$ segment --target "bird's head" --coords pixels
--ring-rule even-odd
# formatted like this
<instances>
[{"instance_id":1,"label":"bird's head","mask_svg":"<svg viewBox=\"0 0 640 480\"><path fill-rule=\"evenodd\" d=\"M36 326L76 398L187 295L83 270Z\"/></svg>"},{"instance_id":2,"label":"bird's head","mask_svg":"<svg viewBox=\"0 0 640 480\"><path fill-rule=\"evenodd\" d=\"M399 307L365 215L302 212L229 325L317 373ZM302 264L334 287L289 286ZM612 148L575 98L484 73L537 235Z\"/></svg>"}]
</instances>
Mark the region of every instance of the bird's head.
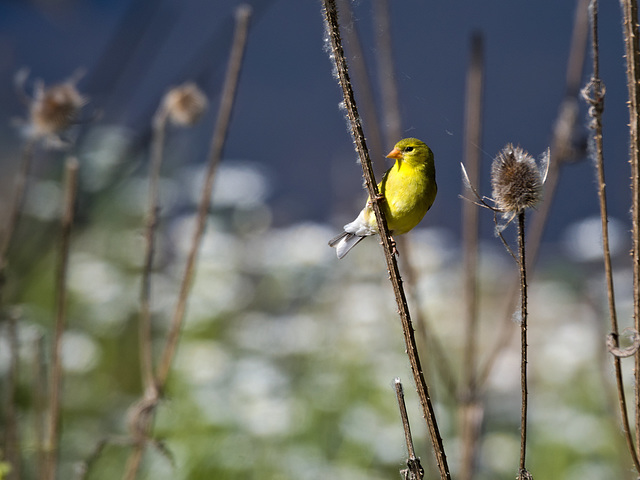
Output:
<instances>
[{"instance_id":1,"label":"bird's head","mask_svg":"<svg viewBox=\"0 0 640 480\"><path fill-rule=\"evenodd\" d=\"M386 157L413 164L418 164L422 163L426 164L433 163L433 154L430 148L425 143L418 139L414 138L405 138L396 143L393 149Z\"/></svg>"}]
</instances>

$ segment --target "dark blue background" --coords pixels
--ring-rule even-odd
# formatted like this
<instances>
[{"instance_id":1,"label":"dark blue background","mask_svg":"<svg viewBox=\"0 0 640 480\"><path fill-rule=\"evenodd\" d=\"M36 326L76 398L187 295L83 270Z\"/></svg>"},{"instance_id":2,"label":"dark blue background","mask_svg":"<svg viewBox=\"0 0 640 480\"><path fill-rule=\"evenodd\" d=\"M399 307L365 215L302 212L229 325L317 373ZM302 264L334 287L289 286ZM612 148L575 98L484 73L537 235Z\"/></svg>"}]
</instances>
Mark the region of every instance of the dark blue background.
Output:
<instances>
[{"instance_id":1,"label":"dark blue background","mask_svg":"<svg viewBox=\"0 0 640 480\"><path fill-rule=\"evenodd\" d=\"M417 0L391 1L391 21L403 126L407 136L423 138L435 151L440 194L423 225L441 225L458 232L460 221L460 163L462 159L465 82L470 36L475 30L484 33L486 69L482 192L489 194L488 175L490 160L509 141L538 156L549 144L553 123L565 91L565 78L575 3L570 1L485 1L429 2ZM2 163L6 168L15 162L20 141L9 119L24 115L24 108L16 99L12 85L14 73L24 65L48 84L64 80L79 66L88 70L78 87L91 98L91 107L102 111L101 123L117 123L129 127L143 148L148 137L150 118L167 87L193 78L212 97L212 107L185 162L204 162L233 30L233 11L240 2L231 0L99 1L4 1L0 3L0 136L3 142ZM270 201L276 226L313 219L338 226L355 215L363 200L361 173L339 104L341 97L323 41L324 32L321 2L294 0L253 0L254 15L235 112L225 152L226 158L247 160L263 165L271 181ZM629 182L626 89L620 15L618 2L602 2L600 11L601 73L607 88L605 116L605 160L612 216L628 222ZM546 241L557 241L567 225L598 213L592 161L587 159L564 168ZM352 2L368 61L375 72L375 37L379 30L372 23L372 6L367 0ZM488 214L483 228L488 236L493 225ZM584 80L591 68L589 56ZM586 119L584 104L580 118Z\"/></svg>"}]
</instances>

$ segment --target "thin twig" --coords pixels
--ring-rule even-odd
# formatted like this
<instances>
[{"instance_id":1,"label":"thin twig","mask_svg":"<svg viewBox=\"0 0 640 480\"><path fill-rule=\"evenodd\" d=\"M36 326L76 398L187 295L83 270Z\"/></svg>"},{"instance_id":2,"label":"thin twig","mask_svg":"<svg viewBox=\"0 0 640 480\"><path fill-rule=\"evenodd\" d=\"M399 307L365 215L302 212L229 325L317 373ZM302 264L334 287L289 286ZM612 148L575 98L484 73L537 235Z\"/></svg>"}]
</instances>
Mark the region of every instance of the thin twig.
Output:
<instances>
[{"instance_id":1,"label":"thin twig","mask_svg":"<svg viewBox=\"0 0 640 480\"><path fill-rule=\"evenodd\" d=\"M11 200L11 204L8 210L9 214L6 227L2 233L2 239L0 243L0 289L4 281L4 269L6 268L7 256L8 251L16 231L25 197L26 188L36 143L34 139L28 139L23 148L19 169L14 182L14 191Z\"/></svg>"},{"instance_id":2,"label":"thin twig","mask_svg":"<svg viewBox=\"0 0 640 480\"><path fill-rule=\"evenodd\" d=\"M391 14L388 0L376 0L373 4L373 24L379 33L376 37L377 80L380 86L382 102L382 113L377 117L382 124L374 130L379 134L383 130L386 144L392 145L403 137L403 131L400 110L399 94L395 74L396 69L394 64L392 34ZM423 309L418 308L414 311L413 319L421 344L429 355L423 356L426 377L428 374L429 364L438 366L433 369L440 379L450 397L454 398L457 391L457 383L450 360L446 354L446 350L433 330ZM410 245L410 233L396 238L398 248L402 253L400 260L404 274L404 284L407 295L410 300L417 299L416 290L419 274L416 270L412 257ZM367 136L369 140L373 135L371 130Z\"/></svg>"},{"instance_id":3,"label":"thin twig","mask_svg":"<svg viewBox=\"0 0 640 480\"><path fill-rule=\"evenodd\" d=\"M402 422L405 436L405 440L407 447L408 456L407 463L407 469L402 471L401 472L407 480L421 480L424 475L424 471L420 463L420 459L416 457L413 442L404 396L402 384L399 378L395 378L394 384Z\"/></svg>"},{"instance_id":4,"label":"thin twig","mask_svg":"<svg viewBox=\"0 0 640 480\"><path fill-rule=\"evenodd\" d=\"M588 37L588 12L587 7L589 0L576 0L576 8L570 52L568 61L566 87L566 94L560 106L554 127L550 156L553 160L549 165L549 169L545 185L545 193L544 200L534 216L528 229L527 243L529 268L533 268L536 262L543 234L545 230L559 181L562 166L574 157L575 151L572 145L572 136L578 121L578 99ZM512 315L517 306L519 291L515 282L513 287L507 296L508 300L505 306L505 314L503 318L503 327L499 329L502 333L490 350L490 354L483 367L479 369L478 384L484 386L496 362L511 340L513 331Z\"/></svg>"},{"instance_id":5,"label":"thin twig","mask_svg":"<svg viewBox=\"0 0 640 480\"><path fill-rule=\"evenodd\" d=\"M457 379L446 349L432 327L425 311L418 307L412 316L421 345L427 355L423 356L425 371L432 365L436 375L438 376L450 398L455 398L458 390ZM418 283L419 273L411 261L412 255L412 243L407 234L399 236L395 239L402 254L401 260L405 289L408 298L412 301L418 302L416 287Z\"/></svg>"},{"instance_id":6,"label":"thin twig","mask_svg":"<svg viewBox=\"0 0 640 480\"><path fill-rule=\"evenodd\" d=\"M65 165L65 196L63 210L60 253L58 263L56 277L56 319L54 336L51 355L51 371L49 401L48 435L45 447L45 465L44 480L55 480L58 461L58 448L60 432L60 417L61 393L63 376L61 351L62 345L62 337L65 329L67 304L67 276L71 230L73 222L75 201L77 192L77 177L79 166L77 159L72 157L68 159Z\"/></svg>"},{"instance_id":7,"label":"thin twig","mask_svg":"<svg viewBox=\"0 0 640 480\"><path fill-rule=\"evenodd\" d=\"M625 54L627 69L628 102L630 119L629 123L630 145L631 184L632 248L633 294L633 310L634 326L636 331L640 331L640 158L640 52L638 22L638 9L637 0L621 0L621 5L623 12L623 29L625 45ZM635 430L637 455L640 447L640 352L635 357L635 400L636 420Z\"/></svg>"},{"instance_id":8,"label":"thin twig","mask_svg":"<svg viewBox=\"0 0 640 480\"><path fill-rule=\"evenodd\" d=\"M151 287L151 274L155 250L155 237L158 221L158 195L160 168L162 163L164 140L168 115L164 101L156 113L153 120L153 132L151 144L151 156L149 176L149 189L147 221L145 236L146 245L144 266L142 275L141 308L139 326L139 348L141 372L144 388L143 398L132 409L130 424L135 446L127 465L125 476L130 475L137 475L148 433L151 428L152 420L152 413L159 399L159 387L154 376L153 363L150 291ZM149 405L145 409L137 408L140 404ZM102 448L97 451L97 456L102 452Z\"/></svg>"},{"instance_id":9,"label":"thin twig","mask_svg":"<svg viewBox=\"0 0 640 480\"><path fill-rule=\"evenodd\" d=\"M481 424L477 421L483 417L477 413L478 407L482 408L477 401L477 356L478 312L477 277L479 222L479 210L469 202L463 202L463 218L462 227L463 245L465 316L465 345L463 353L464 383L465 390L462 394L460 411L461 415L462 452L460 470L460 479L471 480L474 475L474 465L477 452ZM469 184L478 185L480 167L480 157L482 137L482 121L484 77L483 38L481 34L477 33L471 37L471 56L467 79L464 146L464 155Z\"/></svg>"},{"instance_id":10,"label":"thin twig","mask_svg":"<svg viewBox=\"0 0 640 480\"><path fill-rule=\"evenodd\" d=\"M158 193L160 172L163 156L164 142L168 113L163 101L153 119L153 131L151 143L147 221L145 236L146 247L145 252L145 259L142 276L141 309L139 327L139 334L140 366L146 395L157 397L157 391L154 376L152 352L151 311L150 299L151 283L151 275L155 251L155 237L158 224Z\"/></svg>"},{"instance_id":11,"label":"thin twig","mask_svg":"<svg viewBox=\"0 0 640 480\"><path fill-rule=\"evenodd\" d=\"M47 377L46 372L44 352L44 336L39 333L34 343L34 367L33 383L34 405L34 427L36 450L37 478L44 478L45 464L45 458L43 446L45 439L45 430L44 417L46 406L46 381Z\"/></svg>"},{"instance_id":12,"label":"thin twig","mask_svg":"<svg viewBox=\"0 0 640 480\"><path fill-rule=\"evenodd\" d=\"M402 128L397 86L395 76L395 70L393 58L391 18L388 0L374 0L373 9L375 23L379 33L376 37L378 78L381 87L382 107L385 122L384 129L385 133L384 138L385 142L392 145L402 137Z\"/></svg>"},{"instance_id":13,"label":"thin twig","mask_svg":"<svg viewBox=\"0 0 640 480\"><path fill-rule=\"evenodd\" d=\"M520 305L521 351L521 424L520 428L521 436L520 459L519 472L518 479L525 478L526 466L525 467L526 454L527 428L528 396L527 371L527 354L528 350L527 341L527 279L526 274L527 270L525 252L525 214L524 210L518 213L518 235L519 257L520 285Z\"/></svg>"},{"instance_id":14,"label":"thin twig","mask_svg":"<svg viewBox=\"0 0 640 480\"><path fill-rule=\"evenodd\" d=\"M225 79L222 91L218 114L210 147L208 168L199 204L196 225L187 259L178 297L164 349L156 373L155 381L158 392L162 392L165 388L180 336L195 271L197 258L205 229L217 168L221 160L230 122L246 45L252 9L245 4L236 9L236 26ZM156 402L155 398L144 398L136 405L138 413L137 420L132 427L132 433L137 441L127 462L123 479L132 480L137 477L144 450L154 418Z\"/></svg>"},{"instance_id":15,"label":"thin twig","mask_svg":"<svg viewBox=\"0 0 640 480\"><path fill-rule=\"evenodd\" d=\"M6 421L4 438L5 444L5 457L11 465L11 470L7 477L8 480L21 479L22 463L20 445L20 438L18 426L18 417L16 409L16 399L20 361L19 354L19 342L17 322L17 316L15 312L10 312L7 316L7 325L10 357L10 361L6 383L8 388L5 393L6 409Z\"/></svg>"},{"instance_id":16,"label":"thin twig","mask_svg":"<svg viewBox=\"0 0 640 480\"><path fill-rule=\"evenodd\" d=\"M368 132L368 141L375 171L381 175L386 169L384 161L384 151L382 135L378 120L383 116L378 110L374 98L373 90L369 75L365 56L360 39L357 23L353 19L350 0L337 0L339 10L343 15L343 20L348 18L349 28L344 28L345 47L348 52L354 84L358 87L363 124Z\"/></svg>"},{"instance_id":17,"label":"thin twig","mask_svg":"<svg viewBox=\"0 0 640 480\"><path fill-rule=\"evenodd\" d=\"M619 347L619 331L615 301L613 274L609 241L608 216L603 151L602 117L604 106L605 87L599 76L598 0L591 0L590 7L590 17L592 44L593 72L591 80L583 92L583 96L590 105L589 113L592 118L591 127L594 131L595 158L602 232L604 265L607 290L611 333L608 337L608 342L611 342L610 351L615 352ZM640 464L631 433L622 373L621 361L619 355L613 355L614 368L618 398L618 404L626 443L637 471L640 472Z\"/></svg>"},{"instance_id":18,"label":"thin twig","mask_svg":"<svg viewBox=\"0 0 640 480\"><path fill-rule=\"evenodd\" d=\"M89 474L94 465L98 460L107 446L112 445L127 446L132 443L132 439L127 436L109 438L109 437L102 438L98 441L89 455L82 461L76 465L76 480L85 480Z\"/></svg>"},{"instance_id":19,"label":"thin twig","mask_svg":"<svg viewBox=\"0 0 640 480\"><path fill-rule=\"evenodd\" d=\"M221 96L221 101L211 144L209 156L209 163L205 183L199 205L196 229L193 236L177 304L174 313L167 342L165 346L157 372L157 380L159 385L164 386L169 373L177 345L184 317L188 297L192 284L196 261L199 249L204 232L217 168L221 160L230 122L237 89L240 72L244 56L251 14L251 8L245 5L238 8L236 12L236 28L226 76Z\"/></svg>"},{"instance_id":20,"label":"thin twig","mask_svg":"<svg viewBox=\"0 0 640 480\"><path fill-rule=\"evenodd\" d=\"M0 243L0 309L4 304L4 287L6 283L6 271L8 260L8 253L17 229L21 214L36 144L35 140L31 138L24 143L19 167L14 183L14 190L9 204L7 222L1 234ZM18 428L14 400L15 394L17 367L18 358L13 356L17 354L14 335L17 335L17 327L14 319L10 314L9 323L9 336L11 348L11 361L9 381L9 387L7 393L7 424L3 436L7 458L14 468L8 477L19 479L21 474L21 464L18 443Z\"/></svg>"},{"instance_id":21,"label":"thin twig","mask_svg":"<svg viewBox=\"0 0 640 480\"><path fill-rule=\"evenodd\" d=\"M337 10L335 4L335 0L324 0L324 10L327 34L331 43L332 56L335 63L354 142L363 168L363 172L370 198L373 199L372 204L384 249L387 266L397 303L402 324L406 348L424 415L431 437L441 478L450 480L450 475L445 453L431 401L420 363L414 332L398 267L392 248L392 244L385 218L379 203L379 197L368 152L349 77L340 36Z\"/></svg>"},{"instance_id":22,"label":"thin twig","mask_svg":"<svg viewBox=\"0 0 640 480\"><path fill-rule=\"evenodd\" d=\"M479 211L467 202L463 202L464 278L465 304L465 345L463 362L466 374L465 383L467 389L470 393L476 390L476 348L477 326L477 279ZM465 140L464 145L466 169L468 173L470 184L478 185L480 166L480 157L482 133L483 65L483 42L481 34L475 34L471 40L471 59L467 79L467 96L465 122Z\"/></svg>"}]
</instances>

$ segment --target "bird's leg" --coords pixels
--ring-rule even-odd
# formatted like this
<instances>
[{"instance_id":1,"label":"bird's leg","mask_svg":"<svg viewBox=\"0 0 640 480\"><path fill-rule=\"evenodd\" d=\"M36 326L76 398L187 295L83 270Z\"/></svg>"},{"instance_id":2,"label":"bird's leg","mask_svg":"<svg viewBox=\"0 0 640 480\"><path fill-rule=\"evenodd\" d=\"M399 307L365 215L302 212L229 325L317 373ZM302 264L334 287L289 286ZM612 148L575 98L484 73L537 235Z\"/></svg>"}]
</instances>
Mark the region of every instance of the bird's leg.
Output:
<instances>
[{"instance_id":1,"label":"bird's leg","mask_svg":"<svg viewBox=\"0 0 640 480\"><path fill-rule=\"evenodd\" d=\"M371 207L373 202L385 202L386 200L385 196L381 193L379 193L373 198L375 199L370 199L367 203L367 207ZM399 253L396 246L396 243L392 236L390 236L391 243L391 247L392 255L398 256L399 258Z\"/></svg>"}]
</instances>

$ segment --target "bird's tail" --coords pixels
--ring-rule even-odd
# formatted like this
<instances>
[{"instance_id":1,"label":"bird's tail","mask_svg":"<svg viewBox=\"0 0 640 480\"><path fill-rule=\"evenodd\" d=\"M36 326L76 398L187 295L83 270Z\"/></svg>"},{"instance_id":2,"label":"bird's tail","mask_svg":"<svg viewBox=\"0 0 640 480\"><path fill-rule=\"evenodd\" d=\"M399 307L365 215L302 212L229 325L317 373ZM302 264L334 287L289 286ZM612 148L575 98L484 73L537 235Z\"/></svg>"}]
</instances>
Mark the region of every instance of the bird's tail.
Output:
<instances>
[{"instance_id":1,"label":"bird's tail","mask_svg":"<svg viewBox=\"0 0 640 480\"><path fill-rule=\"evenodd\" d=\"M329 246L336 248L337 257L341 259L356 245L365 237L356 235L345 231L340 234L329 241Z\"/></svg>"}]
</instances>

